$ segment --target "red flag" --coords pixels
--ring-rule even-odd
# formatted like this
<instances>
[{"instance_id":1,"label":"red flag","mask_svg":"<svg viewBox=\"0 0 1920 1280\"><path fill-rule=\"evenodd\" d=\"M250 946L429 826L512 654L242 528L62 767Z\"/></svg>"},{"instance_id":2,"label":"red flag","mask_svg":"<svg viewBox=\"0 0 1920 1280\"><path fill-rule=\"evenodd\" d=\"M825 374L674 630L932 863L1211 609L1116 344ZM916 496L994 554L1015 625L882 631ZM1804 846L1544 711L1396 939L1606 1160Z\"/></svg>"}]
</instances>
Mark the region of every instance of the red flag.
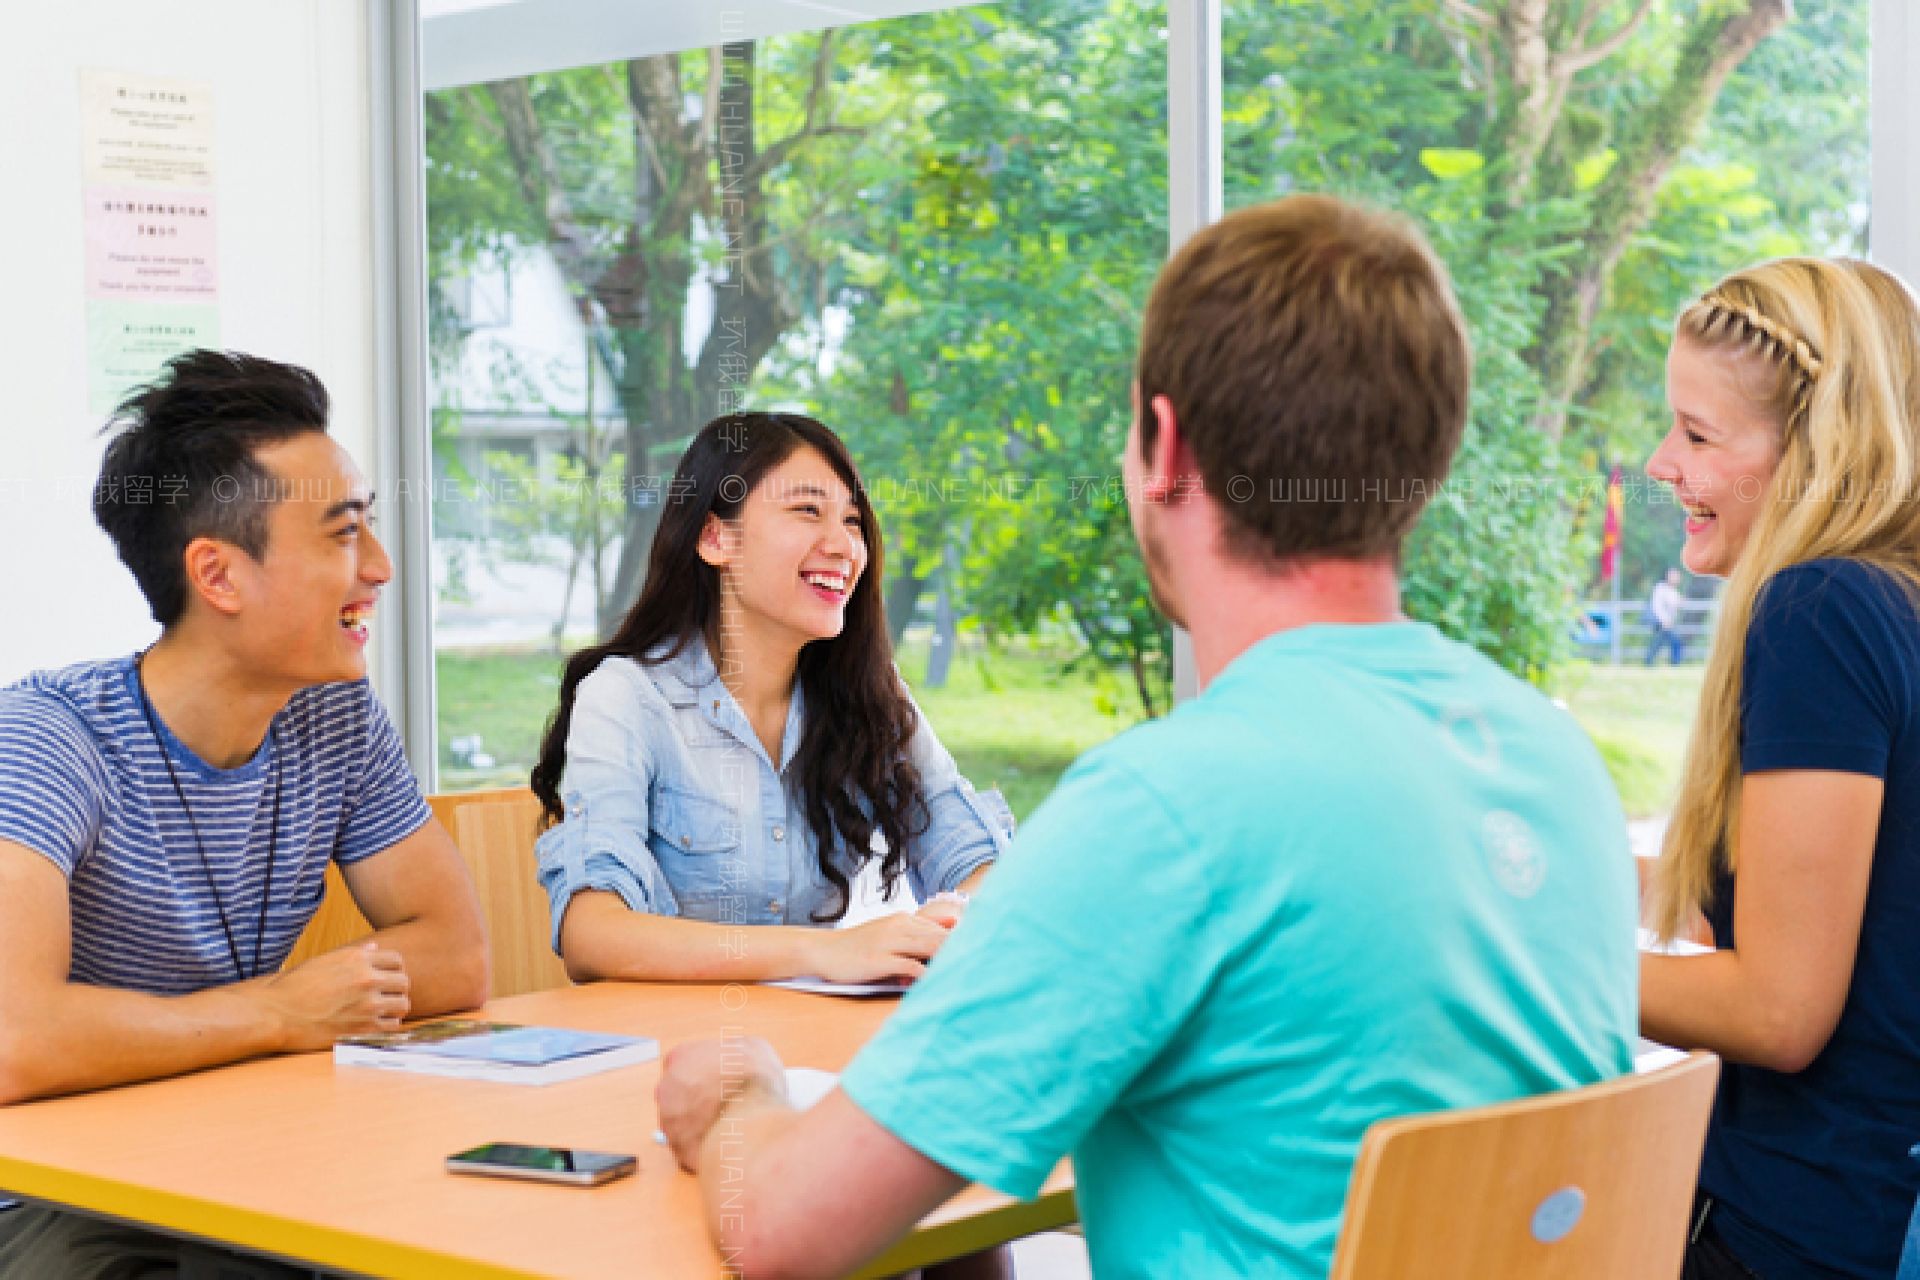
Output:
<instances>
[{"instance_id":1,"label":"red flag","mask_svg":"<svg viewBox=\"0 0 1920 1280\"><path fill-rule=\"evenodd\" d=\"M1601 582L1611 581L1616 573L1622 534L1622 522L1624 503L1624 488L1620 466L1616 465L1612 468L1607 489L1600 571Z\"/></svg>"}]
</instances>

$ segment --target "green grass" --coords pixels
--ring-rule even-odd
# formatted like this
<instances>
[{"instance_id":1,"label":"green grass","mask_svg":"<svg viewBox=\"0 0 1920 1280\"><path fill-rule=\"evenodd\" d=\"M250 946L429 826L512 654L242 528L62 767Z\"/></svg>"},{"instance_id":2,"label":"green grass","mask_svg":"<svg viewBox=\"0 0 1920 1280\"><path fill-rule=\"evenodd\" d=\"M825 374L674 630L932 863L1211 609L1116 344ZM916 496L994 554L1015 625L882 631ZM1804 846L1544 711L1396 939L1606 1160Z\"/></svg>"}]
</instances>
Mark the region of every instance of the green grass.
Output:
<instances>
[{"instance_id":1,"label":"green grass","mask_svg":"<svg viewBox=\"0 0 1920 1280\"><path fill-rule=\"evenodd\" d=\"M1644 817L1664 813L1671 803L1698 700L1702 667L1696 664L1675 667L1613 666L1577 663L1563 673L1558 692L1595 742L1607 764L1629 817Z\"/></svg>"},{"instance_id":2,"label":"green grass","mask_svg":"<svg viewBox=\"0 0 1920 1280\"><path fill-rule=\"evenodd\" d=\"M1110 674L1084 670L1061 672L1062 652L1019 640L990 649L976 639L964 638L944 689L926 689L927 641L911 635L899 654L900 665L931 724L966 776L982 787L1000 787L1018 817L1030 816L1075 757L1138 721L1138 705L1130 684ZM546 650L475 650L438 653L441 786L446 790L525 784L541 731L557 700L560 659ZM1556 690L1595 741L1632 817L1663 813L1675 784L1698 693L1700 669L1580 664L1563 671ZM496 763L479 769L453 760L451 739L477 733Z\"/></svg>"},{"instance_id":3,"label":"green grass","mask_svg":"<svg viewBox=\"0 0 1920 1280\"><path fill-rule=\"evenodd\" d=\"M1036 809L1074 758L1139 721L1139 703L1131 685L1110 674L1090 671L1060 672L1062 653L1015 641L990 654L981 644L964 641L943 689L924 688L928 644L911 636L899 654L899 664L935 732L954 757L962 773L980 787L999 787L1017 817L1024 819Z\"/></svg>"},{"instance_id":4,"label":"green grass","mask_svg":"<svg viewBox=\"0 0 1920 1280\"><path fill-rule=\"evenodd\" d=\"M944 689L925 688L928 646L925 636L910 636L898 655L901 668L934 729L965 775L981 787L1000 787L1017 816L1030 815L1074 758L1138 720L1137 701L1130 686L1109 675L1090 672L1060 673L1062 654L1016 640L990 655L979 641L964 641ZM538 749L538 738L557 701L560 659L543 648L442 651L436 655L441 788L450 791L502 785L524 785ZM455 761L452 739L478 734L494 765L476 768Z\"/></svg>"},{"instance_id":5,"label":"green grass","mask_svg":"<svg viewBox=\"0 0 1920 1280\"><path fill-rule=\"evenodd\" d=\"M524 786L537 753L540 734L557 703L561 659L549 650L446 650L436 653L440 787L446 792L507 785ZM479 734L485 751L497 760L492 767L474 768L457 764L450 749L453 738Z\"/></svg>"}]
</instances>

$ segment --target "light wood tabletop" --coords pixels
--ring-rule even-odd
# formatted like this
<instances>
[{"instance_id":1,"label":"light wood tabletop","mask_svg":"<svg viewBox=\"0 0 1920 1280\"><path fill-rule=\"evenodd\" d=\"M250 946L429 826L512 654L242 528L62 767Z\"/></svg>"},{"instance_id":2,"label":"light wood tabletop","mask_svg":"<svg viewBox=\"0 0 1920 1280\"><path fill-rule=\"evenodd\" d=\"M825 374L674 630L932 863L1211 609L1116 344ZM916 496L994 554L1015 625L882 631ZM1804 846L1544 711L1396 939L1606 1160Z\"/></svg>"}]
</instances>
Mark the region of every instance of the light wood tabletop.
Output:
<instances>
[{"instance_id":1,"label":"light wood tabletop","mask_svg":"<svg viewBox=\"0 0 1920 1280\"><path fill-rule=\"evenodd\" d=\"M706 1232L697 1186L655 1141L657 1062L549 1086L523 1086L337 1066L323 1053L270 1059L86 1095L0 1108L0 1191L341 1271L386 1276L716 1277L726 1271ZM494 1020L656 1037L665 1050L684 1040L734 1032L766 1037L789 1065L839 1071L898 1003L849 1000L750 986L602 983L493 1001L482 1013ZM975 1186L953 1199L864 1274L885 1275L1074 1221L1071 1176L1063 1164L1035 1202L1023 1203ZM448 1175L445 1156L493 1140L637 1153L637 1175L591 1189Z\"/></svg>"}]
</instances>

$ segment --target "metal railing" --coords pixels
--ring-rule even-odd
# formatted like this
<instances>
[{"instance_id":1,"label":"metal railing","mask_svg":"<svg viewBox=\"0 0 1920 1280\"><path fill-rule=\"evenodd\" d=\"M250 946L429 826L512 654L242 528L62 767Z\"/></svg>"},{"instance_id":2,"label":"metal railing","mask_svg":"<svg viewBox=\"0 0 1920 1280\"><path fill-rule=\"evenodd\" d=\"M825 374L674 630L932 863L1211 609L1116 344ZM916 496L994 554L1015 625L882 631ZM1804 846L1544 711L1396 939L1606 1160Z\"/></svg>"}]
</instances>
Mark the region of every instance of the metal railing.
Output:
<instances>
[{"instance_id":1,"label":"metal railing","mask_svg":"<svg viewBox=\"0 0 1920 1280\"><path fill-rule=\"evenodd\" d=\"M1647 661L1654 633L1646 600L1630 601L1594 600L1585 602L1573 636L1578 654L1591 660L1615 663ZM1654 660L1697 662L1704 660L1717 618L1719 600L1686 598L1680 604L1675 631L1680 643L1678 657L1665 645L1651 655Z\"/></svg>"}]
</instances>

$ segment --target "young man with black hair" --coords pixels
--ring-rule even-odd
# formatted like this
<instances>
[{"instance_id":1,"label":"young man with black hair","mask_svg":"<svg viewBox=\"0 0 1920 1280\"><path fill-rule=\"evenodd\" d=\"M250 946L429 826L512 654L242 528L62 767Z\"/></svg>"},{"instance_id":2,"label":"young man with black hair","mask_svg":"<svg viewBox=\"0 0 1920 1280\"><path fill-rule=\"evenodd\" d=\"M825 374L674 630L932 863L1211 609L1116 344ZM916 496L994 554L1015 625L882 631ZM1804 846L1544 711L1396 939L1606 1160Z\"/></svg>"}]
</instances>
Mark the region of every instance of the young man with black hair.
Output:
<instances>
[{"instance_id":1,"label":"young man with black hair","mask_svg":"<svg viewBox=\"0 0 1920 1280\"><path fill-rule=\"evenodd\" d=\"M0 1104L145 1080L268 1054L327 1049L337 1037L396 1028L404 1018L473 1007L486 999L489 980L483 920L460 854L425 806L391 722L366 681L367 626L392 567L372 528L373 495L348 454L327 435L328 395L311 372L256 357L194 350L123 404L94 495L94 514L140 585L162 634L144 653L35 674L0 692ZM139 1249L101 1232L39 1209L0 1214L0 1273L87 1273L84 1251ZM282 973L280 969L319 904L328 864L335 862L375 934Z\"/></svg>"},{"instance_id":2,"label":"young man with black hair","mask_svg":"<svg viewBox=\"0 0 1920 1280\"><path fill-rule=\"evenodd\" d=\"M1130 511L1157 604L1191 634L1200 696L1082 757L1028 823L933 964L826 1099L802 1114L788 1107L778 1060L761 1040L683 1044L668 1055L658 1093L663 1128L683 1166L698 1173L722 1253L746 1275L839 1274L854 1269L971 1179L1026 1198L1070 1152L1095 1275L1323 1277L1329 1269L1349 1173L1364 1131L1375 1120L1593 1083L1628 1070L1636 1032L1635 881L1620 808L1599 756L1571 718L1480 655L1401 614L1399 548L1446 473L1466 422L1470 362L1466 334L1443 269L1414 229L1327 197L1301 196L1236 212L1193 237L1163 270L1147 305L1123 465Z\"/></svg>"}]
</instances>

